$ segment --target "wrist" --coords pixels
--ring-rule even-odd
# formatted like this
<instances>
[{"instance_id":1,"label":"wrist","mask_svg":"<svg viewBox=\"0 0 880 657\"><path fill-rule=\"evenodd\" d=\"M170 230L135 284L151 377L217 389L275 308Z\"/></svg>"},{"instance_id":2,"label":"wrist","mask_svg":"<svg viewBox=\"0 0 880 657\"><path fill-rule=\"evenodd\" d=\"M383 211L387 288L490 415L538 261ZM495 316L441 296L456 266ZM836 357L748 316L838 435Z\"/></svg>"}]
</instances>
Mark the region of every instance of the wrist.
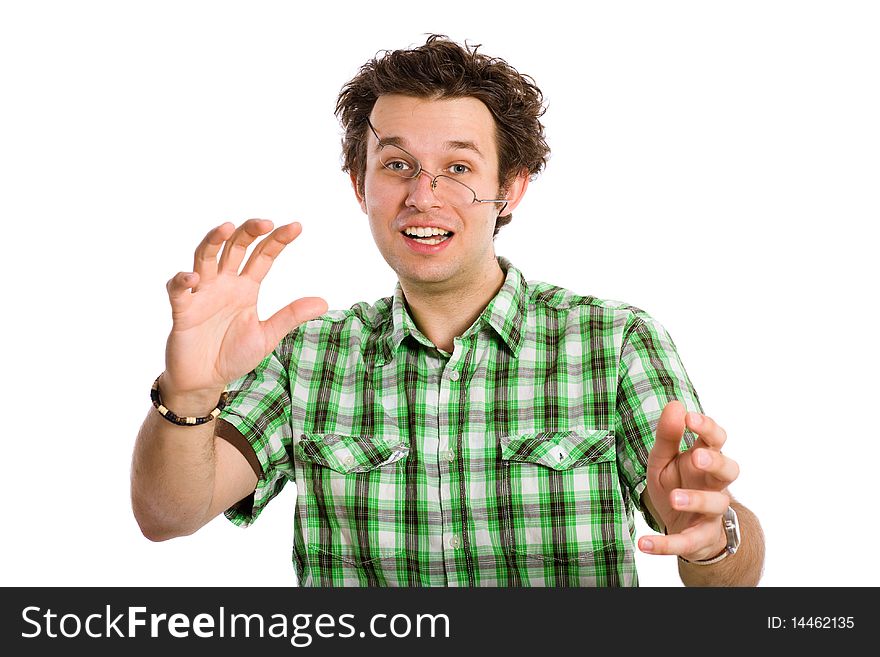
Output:
<instances>
[{"instance_id":1,"label":"wrist","mask_svg":"<svg viewBox=\"0 0 880 657\"><path fill-rule=\"evenodd\" d=\"M165 371L157 378L157 383L160 394L162 405L171 410L178 416L202 417L209 415L216 406L224 391L224 387L192 390L179 389L171 381Z\"/></svg>"},{"instance_id":2,"label":"wrist","mask_svg":"<svg viewBox=\"0 0 880 657\"><path fill-rule=\"evenodd\" d=\"M727 553L728 547L726 534L724 530L724 519L722 515L719 524L718 540L713 545L709 555L697 560L700 561L709 561L722 558L723 555Z\"/></svg>"},{"instance_id":3,"label":"wrist","mask_svg":"<svg viewBox=\"0 0 880 657\"><path fill-rule=\"evenodd\" d=\"M712 556L703 559L691 560L679 556L680 561L688 564L705 565L710 565L719 562L729 556L735 554L740 544L741 539L738 518L734 509L730 505L721 518L720 550Z\"/></svg>"}]
</instances>

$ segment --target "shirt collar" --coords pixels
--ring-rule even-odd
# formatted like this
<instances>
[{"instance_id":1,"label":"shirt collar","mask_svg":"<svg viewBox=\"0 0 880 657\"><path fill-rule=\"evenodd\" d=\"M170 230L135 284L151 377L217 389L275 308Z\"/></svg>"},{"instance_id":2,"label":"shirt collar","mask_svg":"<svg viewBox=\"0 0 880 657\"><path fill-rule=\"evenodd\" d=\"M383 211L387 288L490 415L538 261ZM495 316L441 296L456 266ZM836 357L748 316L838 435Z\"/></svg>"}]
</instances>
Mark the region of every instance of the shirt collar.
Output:
<instances>
[{"instance_id":1,"label":"shirt collar","mask_svg":"<svg viewBox=\"0 0 880 657\"><path fill-rule=\"evenodd\" d=\"M480 330L480 324L486 325L492 328L507 346L514 358L518 356L523 340L523 334L528 303L526 296L526 284L521 272L512 265L506 258L498 257L498 262L505 275L505 281L500 290L481 314L477 322L463 336L467 336Z\"/></svg>"},{"instance_id":2,"label":"shirt collar","mask_svg":"<svg viewBox=\"0 0 880 657\"><path fill-rule=\"evenodd\" d=\"M523 333L527 308L526 285L522 273L505 258L498 256L498 263L505 275L505 280L500 290L487 306L476 321L461 337L468 337L479 332L484 325L492 328L507 346L515 359L518 355L523 341ZM402 288L398 282L392 300L390 329L384 341L386 347L377 351L378 359L384 364L391 360L405 338L409 336L426 346L433 346L416 326L407 309Z\"/></svg>"}]
</instances>

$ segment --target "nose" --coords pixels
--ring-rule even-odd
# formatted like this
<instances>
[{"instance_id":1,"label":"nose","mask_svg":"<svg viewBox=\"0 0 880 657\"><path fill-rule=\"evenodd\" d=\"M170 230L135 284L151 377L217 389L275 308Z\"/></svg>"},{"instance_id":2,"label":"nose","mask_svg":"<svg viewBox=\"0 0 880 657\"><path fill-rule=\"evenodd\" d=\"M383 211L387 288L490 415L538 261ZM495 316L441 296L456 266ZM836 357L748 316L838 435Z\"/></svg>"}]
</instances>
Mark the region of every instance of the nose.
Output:
<instances>
[{"instance_id":1,"label":"nose","mask_svg":"<svg viewBox=\"0 0 880 657\"><path fill-rule=\"evenodd\" d=\"M426 171L422 170L416 178L410 182L409 192L406 201L407 206L414 207L419 211L424 212L430 209L440 207L442 204L434 192L432 183L434 178L431 174Z\"/></svg>"}]
</instances>

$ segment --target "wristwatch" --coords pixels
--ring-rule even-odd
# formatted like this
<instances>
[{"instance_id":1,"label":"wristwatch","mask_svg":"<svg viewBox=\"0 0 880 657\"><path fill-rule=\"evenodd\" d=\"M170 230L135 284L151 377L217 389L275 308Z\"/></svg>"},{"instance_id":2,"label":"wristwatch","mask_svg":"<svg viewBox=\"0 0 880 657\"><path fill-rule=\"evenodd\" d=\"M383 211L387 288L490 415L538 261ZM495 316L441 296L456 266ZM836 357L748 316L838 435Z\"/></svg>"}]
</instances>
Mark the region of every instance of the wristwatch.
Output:
<instances>
[{"instance_id":1,"label":"wristwatch","mask_svg":"<svg viewBox=\"0 0 880 657\"><path fill-rule=\"evenodd\" d=\"M737 551L741 541L741 537L737 514L733 508L729 506L722 517L722 522L727 540L726 548L717 556L706 560L690 561L679 557L683 562L698 565L710 565L716 563L733 554Z\"/></svg>"}]
</instances>

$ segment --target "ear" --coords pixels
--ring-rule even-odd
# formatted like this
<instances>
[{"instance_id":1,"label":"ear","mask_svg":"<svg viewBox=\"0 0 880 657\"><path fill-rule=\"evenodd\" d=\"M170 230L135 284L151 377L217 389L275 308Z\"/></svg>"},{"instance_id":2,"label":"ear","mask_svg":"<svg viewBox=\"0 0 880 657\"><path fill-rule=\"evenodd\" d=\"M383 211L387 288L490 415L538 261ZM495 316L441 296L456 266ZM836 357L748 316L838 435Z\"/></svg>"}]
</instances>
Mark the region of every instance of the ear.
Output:
<instances>
[{"instance_id":1,"label":"ear","mask_svg":"<svg viewBox=\"0 0 880 657\"><path fill-rule=\"evenodd\" d=\"M367 214L367 211L365 201L365 197L358 192L357 175L353 171L349 174L353 190L359 205L364 213Z\"/></svg>"},{"instance_id":2,"label":"ear","mask_svg":"<svg viewBox=\"0 0 880 657\"><path fill-rule=\"evenodd\" d=\"M517 174L509 184L505 196L509 200L504 210L505 215L512 213L519 204L524 196L530 181L529 173L527 169L523 169L519 174Z\"/></svg>"}]
</instances>

